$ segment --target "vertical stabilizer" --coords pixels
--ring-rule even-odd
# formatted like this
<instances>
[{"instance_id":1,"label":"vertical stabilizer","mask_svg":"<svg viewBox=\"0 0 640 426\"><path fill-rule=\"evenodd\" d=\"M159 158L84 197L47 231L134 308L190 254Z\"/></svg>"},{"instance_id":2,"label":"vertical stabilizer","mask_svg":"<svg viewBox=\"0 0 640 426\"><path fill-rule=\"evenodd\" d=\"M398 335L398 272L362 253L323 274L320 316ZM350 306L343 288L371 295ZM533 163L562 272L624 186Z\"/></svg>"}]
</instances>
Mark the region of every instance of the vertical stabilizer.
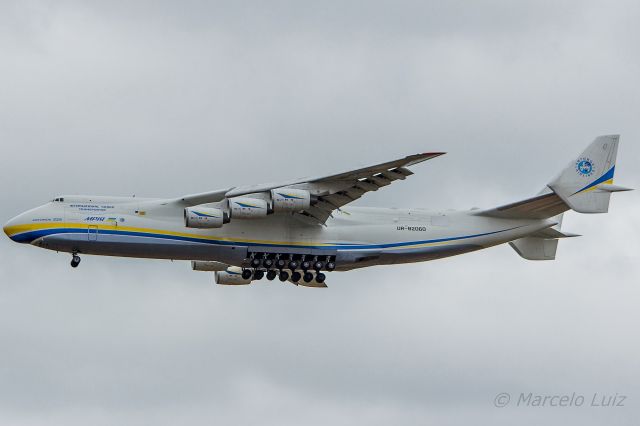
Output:
<instances>
[{"instance_id":1,"label":"vertical stabilizer","mask_svg":"<svg viewBox=\"0 0 640 426\"><path fill-rule=\"evenodd\" d=\"M572 209L581 213L607 213L611 192L615 192L616 188L612 186L619 139L619 135L608 135L598 137L553 180L548 186Z\"/></svg>"}]
</instances>

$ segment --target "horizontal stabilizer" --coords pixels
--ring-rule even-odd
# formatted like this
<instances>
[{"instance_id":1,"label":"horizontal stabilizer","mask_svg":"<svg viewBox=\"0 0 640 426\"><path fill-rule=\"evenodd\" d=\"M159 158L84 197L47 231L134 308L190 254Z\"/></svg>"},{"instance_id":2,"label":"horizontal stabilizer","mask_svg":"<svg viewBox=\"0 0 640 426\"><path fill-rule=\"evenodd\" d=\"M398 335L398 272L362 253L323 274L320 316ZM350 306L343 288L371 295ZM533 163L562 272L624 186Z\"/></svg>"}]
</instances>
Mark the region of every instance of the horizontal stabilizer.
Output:
<instances>
[{"instance_id":1,"label":"horizontal stabilizer","mask_svg":"<svg viewBox=\"0 0 640 426\"><path fill-rule=\"evenodd\" d=\"M558 242L558 239L551 239L531 237L526 237L510 242L509 245L523 258L529 260L553 260L555 259Z\"/></svg>"},{"instance_id":2,"label":"horizontal stabilizer","mask_svg":"<svg viewBox=\"0 0 640 426\"><path fill-rule=\"evenodd\" d=\"M611 184L602 184L598 186L597 191L610 192L618 192L631 191L634 189Z\"/></svg>"},{"instance_id":3,"label":"horizontal stabilizer","mask_svg":"<svg viewBox=\"0 0 640 426\"><path fill-rule=\"evenodd\" d=\"M564 232L554 228L548 228L529 235L532 237L548 239L570 238L582 236L579 234Z\"/></svg>"}]
</instances>

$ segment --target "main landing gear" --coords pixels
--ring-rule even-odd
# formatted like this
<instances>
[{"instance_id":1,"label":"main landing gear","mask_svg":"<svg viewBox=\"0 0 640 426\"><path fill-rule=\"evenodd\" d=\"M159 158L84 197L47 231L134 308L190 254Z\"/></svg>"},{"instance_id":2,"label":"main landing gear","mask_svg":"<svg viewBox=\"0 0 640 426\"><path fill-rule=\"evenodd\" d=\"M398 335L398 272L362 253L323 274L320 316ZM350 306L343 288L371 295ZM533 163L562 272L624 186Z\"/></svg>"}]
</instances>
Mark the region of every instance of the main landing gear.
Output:
<instances>
[{"instance_id":1,"label":"main landing gear","mask_svg":"<svg viewBox=\"0 0 640 426\"><path fill-rule=\"evenodd\" d=\"M259 280L266 276L268 280L272 281L277 278L283 282L288 280L297 285L301 282L301 285L310 284L315 281L318 284L323 284L326 279L326 274L320 271L333 271L336 267L334 255L312 255L290 254L262 253L252 253L244 262L245 266L242 272L242 277L247 280Z\"/></svg>"},{"instance_id":2,"label":"main landing gear","mask_svg":"<svg viewBox=\"0 0 640 426\"><path fill-rule=\"evenodd\" d=\"M71 267L76 268L80 264L81 260L81 258L76 254L78 253L73 253L71 262L70 263Z\"/></svg>"}]
</instances>

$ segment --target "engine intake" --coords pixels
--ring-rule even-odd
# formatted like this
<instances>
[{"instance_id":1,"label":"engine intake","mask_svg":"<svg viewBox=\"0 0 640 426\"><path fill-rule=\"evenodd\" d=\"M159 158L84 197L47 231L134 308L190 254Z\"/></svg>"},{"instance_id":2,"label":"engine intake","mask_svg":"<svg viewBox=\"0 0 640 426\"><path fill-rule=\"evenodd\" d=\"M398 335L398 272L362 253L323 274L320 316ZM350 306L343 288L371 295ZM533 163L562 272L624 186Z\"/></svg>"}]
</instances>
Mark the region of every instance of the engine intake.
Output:
<instances>
[{"instance_id":1,"label":"engine intake","mask_svg":"<svg viewBox=\"0 0 640 426\"><path fill-rule=\"evenodd\" d=\"M225 271L221 271L215 272L215 282L220 285L245 285L251 283L251 279L244 279L242 276L242 268L231 266Z\"/></svg>"}]
</instances>

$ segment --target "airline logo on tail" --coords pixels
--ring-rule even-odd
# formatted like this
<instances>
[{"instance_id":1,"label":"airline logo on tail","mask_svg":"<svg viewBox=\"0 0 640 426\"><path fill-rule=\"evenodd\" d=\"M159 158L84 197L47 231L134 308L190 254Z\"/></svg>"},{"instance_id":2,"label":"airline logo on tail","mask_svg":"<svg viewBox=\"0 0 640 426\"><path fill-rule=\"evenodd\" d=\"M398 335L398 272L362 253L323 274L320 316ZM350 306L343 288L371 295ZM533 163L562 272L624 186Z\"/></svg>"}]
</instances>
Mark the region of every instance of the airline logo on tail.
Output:
<instances>
[{"instance_id":1,"label":"airline logo on tail","mask_svg":"<svg viewBox=\"0 0 640 426\"><path fill-rule=\"evenodd\" d=\"M593 175L595 168L593 162L588 158L583 157L576 161L576 170L581 176L589 177Z\"/></svg>"}]
</instances>

